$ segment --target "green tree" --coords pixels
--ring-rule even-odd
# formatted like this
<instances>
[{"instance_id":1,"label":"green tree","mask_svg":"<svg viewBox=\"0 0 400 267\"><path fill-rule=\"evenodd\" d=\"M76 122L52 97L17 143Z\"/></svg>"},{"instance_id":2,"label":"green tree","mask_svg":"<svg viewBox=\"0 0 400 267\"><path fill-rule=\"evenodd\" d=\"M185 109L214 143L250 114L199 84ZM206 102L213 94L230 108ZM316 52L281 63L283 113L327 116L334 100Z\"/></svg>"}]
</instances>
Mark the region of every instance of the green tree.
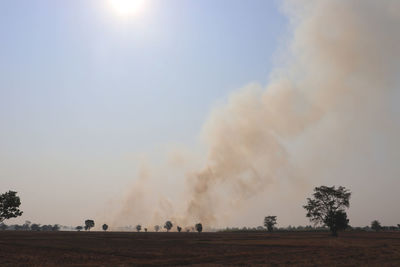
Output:
<instances>
[{"instance_id":1,"label":"green tree","mask_svg":"<svg viewBox=\"0 0 400 267\"><path fill-rule=\"evenodd\" d=\"M377 220L375 220L371 222L371 229L375 230L376 231L382 230L381 229L382 227L380 222Z\"/></svg>"},{"instance_id":2,"label":"green tree","mask_svg":"<svg viewBox=\"0 0 400 267\"><path fill-rule=\"evenodd\" d=\"M89 232L91 228L95 226L95 222L93 220L89 219L87 220L85 220L85 230L89 230Z\"/></svg>"},{"instance_id":3,"label":"green tree","mask_svg":"<svg viewBox=\"0 0 400 267\"><path fill-rule=\"evenodd\" d=\"M164 226L164 227L167 231L168 233L170 230L173 226L172 222L171 221L167 221Z\"/></svg>"},{"instance_id":4,"label":"green tree","mask_svg":"<svg viewBox=\"0 0 400 267\"><path fill-rule=\"evenodd\" d=\"M140 232L141 230L141 225L137 225L136 228L137 232Z\"/></svg>"},{"instance_id":5,"label":"green tree","mask_svg":"<svg viewBox=\"0 0 400 267\"><path fill-rule=\"evenodd\" d=\"M268 216L264 218L264 225L270 233L271 231L272 233L274 226L275 224L276 226L277 220L277 216Z\"/></svg>"},{"instance_id":6,"label":"green tree","mask_svg":"<svg viewBox=\"0 0 400 267\"><path fill-rule=\"evenodd\" d=\"M179 226L177 226L177 231L180 232L181 232L182 228Z\"/></svg>"},{"instance_id":7,"label":"green tree","mask_svg":"<svg viewBox=\"0 0 400 267\"><path fill-rule=\"evenodd\" d=\"M107 224L103 224L102 228L105 232L106 230L107 232L108 226Z\"/></svg>"},{"instance_id":8,"label":"green tree","mask_svg":"<svg viewBox=\"0 0 400 267\"><path fill-rule=\"evenodd\" d=\"M316 224L322 224L328 226L333 236L337 236L337 232L341 230L345 230L348 226L349 221L346 214L345 209L349 207L349 203L351 192L344 187L340 186L337 189L335 186L331 187L323 186L314 188L313 198L307 198L307 204L303 206L307 212L306 216L310 219L310 221Z\"/></svg>"},{"instance_id":9,"label":"green tree","mask_svg":"<svg viewBox=\"0 0 400 267\"><path fill-rule=\"evenodd\" d=\"M9 191L0 195L0 223L7 219L14 218L21 216L23 212L19 210L19 207L21 203L20 198L17 196L17 192L13 191Z\"/></svg>"},{"instance_id":10,"label":"green tree","mask_svg":"<svg viewBox=\"0 0 400 267\"><path fill-rule=\"evenodd\" d=\"M203 229L203 227L201 223L197 223L195 226L196 231L199 233L201 233Z\"/></svg>"}]
</instances>

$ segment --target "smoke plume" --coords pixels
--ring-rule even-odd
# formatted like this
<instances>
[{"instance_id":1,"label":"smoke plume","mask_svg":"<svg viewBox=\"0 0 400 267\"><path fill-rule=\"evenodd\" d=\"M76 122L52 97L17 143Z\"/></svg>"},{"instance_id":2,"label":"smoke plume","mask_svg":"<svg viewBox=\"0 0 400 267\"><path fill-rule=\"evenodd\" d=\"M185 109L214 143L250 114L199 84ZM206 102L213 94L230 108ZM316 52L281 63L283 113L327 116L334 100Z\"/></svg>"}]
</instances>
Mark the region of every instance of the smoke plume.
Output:
<instances>
[{"instance_id":1,"label":"smoke plume","mask_svg":"<svg viewBox=\"0 0 400 267\"><path fill-rule=\"evenodd\" d=\"M208 225L222 224L232 211L243 205L254 196L280 184L289 184L302 192L310 184L327 182L361 186L384 176L387 184L400 175L400 170L395 161L399 157L400 145L396 138L399 134L399 112L394 99L399 99L400 41L400 2L387 0L382 1L368 0L348 1L334 0L308 1L285 1L282 6L290 21L291 35L281 57L280 66L272 73L268 85L251 84L231 95L226 103L213 110L204 126L203 135L207 150L207 156L203 169L187 171L186 179L187 190L181 206L173 211L172 217L181 223L191 223L200 221ZM154 209L164 210L158 206Z\"/></svg>"}]
</instances>

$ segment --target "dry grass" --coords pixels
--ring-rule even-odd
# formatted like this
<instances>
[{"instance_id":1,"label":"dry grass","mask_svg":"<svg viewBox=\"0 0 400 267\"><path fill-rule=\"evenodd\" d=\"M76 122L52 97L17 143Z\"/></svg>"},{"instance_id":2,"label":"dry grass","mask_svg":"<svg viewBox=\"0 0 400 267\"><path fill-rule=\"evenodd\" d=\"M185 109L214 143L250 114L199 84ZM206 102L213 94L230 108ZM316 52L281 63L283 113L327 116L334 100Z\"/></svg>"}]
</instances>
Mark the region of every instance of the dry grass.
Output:
<instances>
[{"instance_id":1,"label":"dry grass","mask_svg":"<svg viewBox=\"0 0 400 267\"><path fill-rule=\"evenodd\" d=\"M285 266L289 265L312 266L400 266L400 233L342 233L339 238L332 238L326 233L201 233L156 233L78 232L30 232L4 231L0 234L0 266L126 266L149 265L196 265L200 266L209 265L213 266L226 265L270 265Z\"/></svg>"}]
</instances>

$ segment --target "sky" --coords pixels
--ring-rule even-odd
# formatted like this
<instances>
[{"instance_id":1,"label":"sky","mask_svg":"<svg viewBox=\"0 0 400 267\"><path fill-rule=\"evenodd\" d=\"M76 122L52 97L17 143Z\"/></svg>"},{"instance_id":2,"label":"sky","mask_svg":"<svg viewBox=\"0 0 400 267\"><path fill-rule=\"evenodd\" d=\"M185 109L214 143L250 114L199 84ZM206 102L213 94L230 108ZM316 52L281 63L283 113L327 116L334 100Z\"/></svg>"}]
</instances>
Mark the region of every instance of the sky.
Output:
<instances>
[{"instance_id":1,"label":"sky","mask_svg":"<svg viewBox=\"0 0 400 267\"><path fill-rule=\"evenodd\" d=\"M266 82L268 77L280 39L287 26L287 19L280 13L278 2L261 0L243 1L185 1L181 0L161 1L149 0L139 15L120 17L106 0L82 1L23 0L19 1L0 1L0 78L0 186L3 190L17 190L22 200L23 219L44 223L76 224L100 208L116 194L120 194L135 179L137 155L159 150L169 143L196 144L203 123L211 107L223 99L232 91L252 81Z\"/></svg>"},{"instance_id":2,"label":"sky","mask_svg":"<svg viewBox=\"0 0 400 267\"><path fill-rule=\"evenodd\" d=\"M21 0L0 1L0 191L16 190L21 198L24 215L7 223L30 221L43 224L79 225L89 218L115 226L159 223L169 218L182 224L201 221L213 227L261 225L265 215L278 215L278 226L309 224L302 206L314 187L321 185L344 185L353 192L349 214L351 224L365 226L377 218L384 225L394 225L400 222L394 203L399 202L400 170L397 163L400 149L397 137L400 132L399 87L400 54L396 52L400 34L400 3L390 0L376 2L372 0L359 1L227 0L130 0L142 5L134 12L124 14L128 5L119 10L111 4L122 0Z\"/></svg>"}]
</instances>

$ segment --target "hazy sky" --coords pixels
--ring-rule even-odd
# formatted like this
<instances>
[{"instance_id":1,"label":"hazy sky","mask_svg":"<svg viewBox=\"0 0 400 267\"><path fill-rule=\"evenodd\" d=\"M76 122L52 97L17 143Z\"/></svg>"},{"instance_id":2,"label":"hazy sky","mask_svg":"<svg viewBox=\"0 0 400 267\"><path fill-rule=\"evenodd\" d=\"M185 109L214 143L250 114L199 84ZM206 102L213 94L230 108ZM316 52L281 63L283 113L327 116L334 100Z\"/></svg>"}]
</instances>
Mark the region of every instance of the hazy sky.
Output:
<instances>
[{"instance_id":1,"label":"hazy sky","mask_svg":"<svg viewBox=\"0 0 400 267\"><path fill-rule=\"evenodd\" d=\"M286 28L287 20L279 12L277 2L260 0L244 1L239 0L217 1L151 0L137 15L121 17L109 5L108 0L74 0L64 1L42 0L24 0L20 1L0 1L0 78L0 188L4 191L11 189L18 191L22 199L23 218L42 223L76 224L100 209L103 205L136 179L137 154L158 150L170 142L189 144L196 142L203 123L212 106L236 89L252 81L266 82L272 65L273 55Z\"/></svg>"},{"instance_id":2,"label":"hazy sky","mask_svg":"<svg viewBox=\"0 0 400 267\"><path fill-rule=\"evenodd\" d=\"M128 5L118 11L110 2L119 0L22 0L0 1L0 191L15 190L21 196L23 216L7 223L30 221L45 224L77 225L90 218L113 225L147 223L181 215L204 219L203 212L219 216L217 225L260 225L265 215L278 215L279 226L308 224L302 205L316 185L344 185L353 191L349 215L352 225L366 225L378 218L384 225L400 223L395 203L399 202L400 171L397 162L400 157L398 137L400 133L399 82L400 3L393 1L293 1L241 0L130 0L144 4L135 12L123 14Z\"/></svg>"}]
</instances>

